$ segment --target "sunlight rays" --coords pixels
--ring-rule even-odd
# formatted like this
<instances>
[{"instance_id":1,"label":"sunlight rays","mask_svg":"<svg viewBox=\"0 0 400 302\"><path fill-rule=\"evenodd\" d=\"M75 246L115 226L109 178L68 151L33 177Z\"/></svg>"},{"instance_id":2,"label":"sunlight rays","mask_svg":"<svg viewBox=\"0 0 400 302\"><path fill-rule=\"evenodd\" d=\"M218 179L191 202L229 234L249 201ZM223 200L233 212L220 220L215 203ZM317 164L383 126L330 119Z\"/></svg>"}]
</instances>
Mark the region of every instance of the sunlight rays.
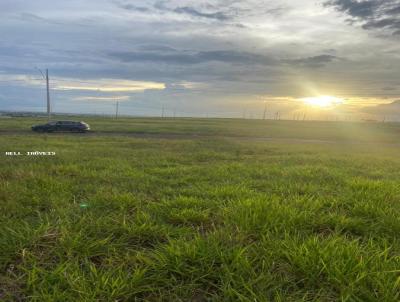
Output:
<instances>
[{"instance_id":1,"label":"sunlight rays","mask_svg":"<svg viewBox=\"0 0 400 302\"><path fill-rule=\"evenodd\" d=\"M331 108L337 105L343 104L344 99L332 96L318 96L316 97L309 97L301 99L305 104L311 106L311 107L322 108Z\"/></svg>"}]
</instances>

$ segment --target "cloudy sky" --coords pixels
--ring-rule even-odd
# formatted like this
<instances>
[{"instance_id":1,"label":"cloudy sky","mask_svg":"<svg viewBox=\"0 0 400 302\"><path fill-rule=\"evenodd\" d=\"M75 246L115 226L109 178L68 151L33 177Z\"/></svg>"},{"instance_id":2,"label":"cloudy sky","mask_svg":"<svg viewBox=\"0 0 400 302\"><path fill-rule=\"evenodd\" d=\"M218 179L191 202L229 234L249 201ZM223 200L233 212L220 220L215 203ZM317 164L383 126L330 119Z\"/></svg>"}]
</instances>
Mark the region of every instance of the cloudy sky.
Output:
<instances>
[{"instance_id":1,"label":"cloudy sky","mask_svg":"<svg viewBox=\"0 0 400 302\"><path fill-rule=\"evenodd\" d=\"M38 69L49 69L54 112L114 113L115 101L120 101L120 113L138 115L160 115L164 107L164 115L199 116L262 117L265 105L270 118L278 114L283 118L297 118L306 114L309 118L340 119L360 117L397 119L400 113L400 0L375 0L371 1L351 0L208 0L204 1L120 0L0 0L0 110L43 111L45 106L45 84Z\"/></svg>"}]
</instances>

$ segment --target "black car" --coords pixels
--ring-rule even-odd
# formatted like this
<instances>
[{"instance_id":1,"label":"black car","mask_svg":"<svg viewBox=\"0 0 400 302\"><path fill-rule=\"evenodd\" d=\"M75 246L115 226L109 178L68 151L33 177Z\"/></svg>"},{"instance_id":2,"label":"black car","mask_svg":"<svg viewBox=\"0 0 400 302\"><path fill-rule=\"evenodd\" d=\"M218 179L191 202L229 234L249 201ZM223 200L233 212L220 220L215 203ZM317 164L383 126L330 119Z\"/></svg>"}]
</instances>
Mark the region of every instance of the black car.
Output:
<instances>
[{"instance_id":1,"label":"black car","mask_svg":"<svg viewBox=\"0 0 400 302\"><path fill-rule=\"evenodd\" d=\"M90 126L86 123L81 121L80 122L72 121L54 121L46 124L39 125L35 125L31 127L32 130L38 132L53 132L58 131L67 132L65 131L72 132L85 132L89 130L90 130Z\"/></svg>"}]
</instances>

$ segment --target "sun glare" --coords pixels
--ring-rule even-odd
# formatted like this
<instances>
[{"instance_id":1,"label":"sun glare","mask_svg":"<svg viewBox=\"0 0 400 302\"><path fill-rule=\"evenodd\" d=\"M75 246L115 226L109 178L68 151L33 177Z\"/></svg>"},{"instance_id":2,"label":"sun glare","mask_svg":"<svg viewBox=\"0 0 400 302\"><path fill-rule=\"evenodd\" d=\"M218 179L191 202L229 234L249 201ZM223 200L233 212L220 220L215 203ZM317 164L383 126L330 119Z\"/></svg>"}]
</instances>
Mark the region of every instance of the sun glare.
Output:
<instances>
[{"instance_id":1,"label":"sun glare","mask_svg":"<svg viewBox=\"0 0 400 302\"><path fill-rule=\"evenodd\" d=\"M324 108L328 108L343 103L343 99L331 96L320 96L316 97L310 97L302 99L305 104L315 107Z\"/></svg>"}]
</instances>

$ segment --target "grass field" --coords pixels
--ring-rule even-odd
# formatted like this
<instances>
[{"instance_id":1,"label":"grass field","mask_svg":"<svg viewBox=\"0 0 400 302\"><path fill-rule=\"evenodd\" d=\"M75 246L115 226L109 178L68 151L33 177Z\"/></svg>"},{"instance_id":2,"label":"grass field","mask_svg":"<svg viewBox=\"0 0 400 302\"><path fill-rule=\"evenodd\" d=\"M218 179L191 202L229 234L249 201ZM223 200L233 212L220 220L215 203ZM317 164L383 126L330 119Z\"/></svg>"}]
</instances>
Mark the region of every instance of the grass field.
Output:
<instances>
[{"instance_id":1,"label":"grass field","mask_svg":"<svg viewBox=\"0 0 400 302\"><path fill-rule=\"evenodd\" d=\"M33 134L28 128L39 120L27 118L0 119L0 301L395 301L400 298L400 124L386 124L199 119L113 119L84 118L93 128L93 134ZM5 151L55 151L57 156L5 156Z\"/></svg>"}]
</instances>

